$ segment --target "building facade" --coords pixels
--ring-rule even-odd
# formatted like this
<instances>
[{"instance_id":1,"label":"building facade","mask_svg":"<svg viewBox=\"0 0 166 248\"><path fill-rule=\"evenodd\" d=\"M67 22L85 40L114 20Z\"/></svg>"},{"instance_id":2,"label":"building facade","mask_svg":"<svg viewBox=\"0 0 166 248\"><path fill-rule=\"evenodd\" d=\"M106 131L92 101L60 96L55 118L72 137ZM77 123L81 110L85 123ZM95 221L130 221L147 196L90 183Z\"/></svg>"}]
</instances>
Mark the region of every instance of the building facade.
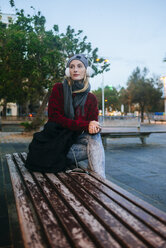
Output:
<instances>
[{"instance_id":1,"label":"building facade","mask_svg":"<svg viewBox=\"0 0 166 248\"><path fill-rule=\"evenodd\" d=\"M6 28L7 26L8 28L9 24L13 23L16 19L16 15L15 14L11 14L3 13L0 12L0 21L5 24L6 24Z\"/></svg>"}]
</instances>

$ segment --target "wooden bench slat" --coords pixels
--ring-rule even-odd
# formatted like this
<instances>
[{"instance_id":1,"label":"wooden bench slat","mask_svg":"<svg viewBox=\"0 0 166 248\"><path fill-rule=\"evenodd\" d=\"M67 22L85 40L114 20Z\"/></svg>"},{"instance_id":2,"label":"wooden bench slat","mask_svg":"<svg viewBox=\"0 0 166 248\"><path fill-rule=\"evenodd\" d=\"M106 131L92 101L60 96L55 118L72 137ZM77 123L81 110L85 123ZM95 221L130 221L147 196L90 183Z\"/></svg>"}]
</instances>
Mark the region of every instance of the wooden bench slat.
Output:
<instances>
[{"instance_id":1,"label":"wooden bench slat","mask_svg":"<svg viewBox=\"0 0 166 248\"><path fill-rule=\"evenodd\" d=\"M20 155L24 162L25 162L25 161L27 157L27 153L25 152L21 152Z\"/></svg>"},{"instance_id":2,"label":"wooden bench slat","mask_svg":"<svg viewBox=\"0 0 166 248\"><path fill-rule=\"evenodd\" d=\"M63 201L60 197L60 193L59 195L50 185L47 179L40 173L33 173L36 179L39 183L43 192L47 198L50 204L53 208L62 224L64 229L65 229L69 236L74 247L82 248L89 247L93 248L95 247L92 242L92 241L73 215L70 210Z\"/></svg>"},{"instance_id":3,"label":"wooden bench slat","mask_svg":"<svg viewBox=\"0 0 166 248\"><path fill-rule=\"evenodd\" d=\"M66 238L66 237L55 216L53 214L45 199L36 184L32 176L26 169L23 165L23 163L21 159L18 155L19 154L13 154L15 160L17 164L24 179L25 184L30 195L35 208L36 209L36 213L40 220L44 229L44 232L51 247L55 247L55 243L59 248L61 247L64 248L64 247L68 248L71 247L71 246Z\"/></svg>"},{"instance_id":4,"label":"wooden bench slat","mask_svg":"<svg viewBox=\"0 0 166 248\"><path fill-rule=\"evenodd\" d=\"M72 177L68 177L64 174L60 174L59 177L67 186L77 197L81 202L91 213L93 215L98 219L99 219L101 224L105 227L108 232L112 233L117 237L126 245L141 247L146 247L131 231L126 228L126 226L121 223L115 216L111 214L105 209L91 196L79 185L70 178ZM79 193L77 193L77 188L79 188Z\"/></svg>"},{"instance_id":5,"label":"wooden bench slat","mask_svg":"<svg viewBox=\"0 0 166 248\"><path fill-rule=\"evenodd\" d=\"M59 174L32 172L28 171L24 166L27 154L23 153L19 154L7 155L7 161L12 181L18 215L19 224L21 229L24 245L27 248L48 248L46 247L65 248L85 248L131 248L135 247L140 248L146 247L159 248L166 248L166 213L159 210L111 182L104 179L95 173L89 171L89 174L81 173L57 173ZM31 240L35 232L37 240ZM31 224L33 228L28 229ZM31 219L29 224L29 214Z\"/></svg>"},{"instance_id":6,"label":"wooden bench slat","mask_svg":"<svg viewBox=\"0 0 166 248\"><path fill-rule=\"evenodd\" d=\"M56 185L58 189L62 194L63 192L63 197L67 198L67 201L71 203L70 207L74 208L75 214L79 220L80 222L81 220L83 224L85 227L85 228L90 234L91 235L94 242L96 241L97 243L97 247L99 246L104 247L110 247L110 244L112 244L112 246L116 248L121 247L110 235L106 233L104 228L95 220L87 211L87 210L81 207L79 201L78 203L74 196L71 196L71 194L65 186L61 185L61 181L55 176L53 174L47 173L49 174L46 174L49 179L54 185L55 187ZM27 156L27 154L26 153L22 153L21 155L25 160ZM101 234L102 233L105 235L101 236ZM82 220L80 218L80 216L82 216ZM96 227L98 227L97 229L96 231ZM75 204L72 203L74 202ZM99 231L98 229L99 227ZM95 232L95 236L94 234ZM100 241L101 239L101 243ZM107 243L106 241L107 239Z\"/></svg>"},{"instance_id":7,"label":"wooden bench slat","mask_svg":"<svg viewBox=\"0 0 166 248\"><path fill-rule=\"evenodd\" d=\"M11 176L11 180L13 187L16 203L16 204L18 215L19 220L21 224L21 228L22 236L24 241L25 247L40 248L44 247L43 246L43 240L36 225L35 225L32 211L29 206L28 200L26 199L26 195L24 194L25 190L25 188L23 188L23 185L14 163L10 154L7 154L6 156L9 167L10 174Z\"/></svg>"},{"instance_id":8,"label":"wooden bench slat","mask_svg":"<svg viewBox=\"0 0 166 248\"><path fill-rule=\"evenodd\" d=\"M159 237L158 233L154 232L153 227L149 226L142 222L142 218L141 220L136 218L127 210L115 202L101 191L92 185L92 184L85 180L86 174L85 177L77 175L71 175L74 180L76 180L80 187L83 187L86 192L92 196L95 200L112 214L123 222L123 224L128 226L129 230L130 230L134 233L137 233L137 235L140 235L140 238L150 245L154 246L158 245L162 246L165 242L162 237ZM163 224L163 228L165 229L165 227Z\"/></svg>"},{"instance_id":9,"label":"wooden bench slat","mask_svg":"<svg viewBox=\"0 0 166 248\"><path fill-rule=\"evenodd\" d=\"M7 224L3 229L3 225L1 221L0 220L0 224L2 228L2 232L0 231L1 237L0 235L0 240L1 240L5 239L4 238L3 232L5 234L6 246L7 244L11 244L14 246L12 247L22 248L23 246L23 240L20 226L18 220L18 216L17 212L16 203L11 180L9 169L7 165L7 158L2 156L0 159L0 166L3 168L0 168L0 179L1 180L0 185L0 196L2 193L1 191L4 187L4 197L3 202L1 196L0 197L0 209L2 208L8 215L8 219L9 227ZM3 175L3 181L1 178L2 178ZM2 214L2 210L0 210L1 212Z\"/></svg>"},{"instance_id":10,"label":"wooden bench slat","mask_svg":"<svg viewBox=\"0 0 166 248\"><path fill-rule=\"evenodd\" d=\"M95 173L91 171L92 172L89 172L91 176L95 179L100 183L102 183L102 185L106 185L108 187L113 191L116 192L124 198L135 204L137 206L145 211L163 223L166 224L166 213L162 211L150 204L141 199L127 191L115 184L114 183L104 179Z\"/></svg>"},{"instance_id":11,"label":"wooden bench slat","mask_svg":"<svg viewBox=\"0 0 166 248\"><path fill-rule=\"evenodd\" d=\"M112 247L121 247L118 243L110 234L105 231L105 229L95 217L89 212L87 208L85 208L75 196L65 185L61 184L61 181L54 175L49 173L47 174L46 174L49 179L54 185L56 189L60 188L59 190L61 194L66 201L75 212L75 214L80 221L90 233L91 236L94 237L94 241L96 240L98 243L98 247L110 248L110 244L112 244Z\"/></svg>"},{"instance_id":12,"label":"wooden bench slat","mask_svg":"<svg viewBox=\"0 0 166 248\"><path fill-rule=\"evenodd\" d=\"M108 187L106 185L102 185L102 187L101 188L101 184L92 177L89 177L89 176L85 174L84 177L79 178L81 177L78 175L77 174L76 180L83 186L88 190L91 189L92 193L94 189L93 187L95 187L98 191L97 190L98 193L102 192L103 193L109 198L118 204L125 209L135 217L137 218L152 229L152 230L156 232L164 238L166 238L166 229L164 224L157 219L146 212L142 209L135 206L134 204L123 197L116 192L112 190ZM92 188L90 184L94 185L92 186ZM84 180L84 182L81 181ZM106 196L101 196L104 197ZM106 200L107 202L107 197ZM78 180L77 178L78 176Z\"/></svg>"}]
</instances>

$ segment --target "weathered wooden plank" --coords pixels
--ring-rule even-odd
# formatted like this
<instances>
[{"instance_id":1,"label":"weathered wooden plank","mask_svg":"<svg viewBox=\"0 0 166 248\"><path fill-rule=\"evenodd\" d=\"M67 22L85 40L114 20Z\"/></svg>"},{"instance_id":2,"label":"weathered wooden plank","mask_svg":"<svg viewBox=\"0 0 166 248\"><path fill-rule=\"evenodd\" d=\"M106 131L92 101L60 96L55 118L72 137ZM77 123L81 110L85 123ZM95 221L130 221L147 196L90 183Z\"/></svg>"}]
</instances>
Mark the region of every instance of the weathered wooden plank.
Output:
<instances>
[{"instance_id":1,"label":"weathered wooden plank","mask_svg":"<svg viewBox=\"0 0 166 248\"><path fill-rule=\"evenodd\" d=\"M2 166L3 170L5 194L6 198L5 200L7 205L6 211L8 211L9 228L10 238L8 236L8 240L7 244L5 244L6 247L8 243L14 247L21 248L23 247L23 243L22 238L18 217L13 190L9 170L7 163L7 161L5 157L1 157L2 162ZM4 232L6 232L6 227L5 230L2 224L0 220L1 229L3 230L4 229ZM0 230L0 234L3 235L1 231ZM5 233L5 234L6 237L7 233ZM1 241L0 243L2 245Z\"/></svg>"},{"instance_id":2,"label":"weathered wooden plank","mask_svg":"<svg viewBox=\"0 0 166 248\"><path fill-rule=\"evenodd\" d=\"M97 174L91 171L89 171L90 175L96 179L101 183L104 185L105 185L111 189L112 191L116 192L124 198L133 203L137 206L157 219L163 223L166 224L166 213L156 208L152 205L137 197L115 184L107 180L106 180L102 177L101 177Z\"/></svg>"},{"instance_id":3,"label":"weathered wooden plank","mask_svg":"<svg viewBox=\"0 0 166 248\"><path fill-rule=\"evenodd\" d=\"M166 238L166 225L161 222L150 214L146 212L141 208L123 197L116 192L112 190L108 187L107 186L102 184L94 178L89 176L85 174L84 177L81 178L81 181L80 180L80 176L76 176L79 177L74 179L78 180L81 184L81 185L85 187L85 189L89 190L90 188L93 192L93 187L97 188L100 191L97 193L101 192L103 193L109 198L117 203L125 209L130 213L148 226L157 233L164 238ZM92 189L90 184L89 186L89 183L93 185ZM83 183L82 181L83 179L84 181Z\"/></svg>"},{"instance_id":4,"label":"weathered wooden plank","mask_svg":"<svg viewBox=\"0 0 166 248\"><path fill-rule=\"evenodd\" d=\"M81 204L75 196L75 195L71 193L69 189L62 184L61 181L54 175L49 173L47 174L46 174L49 179L54 185L55 188L60 191L60 193L70 206L70 207L75 213L75 217L76 215L78 220L79 218L80 223L84 226L96 245L96 247L111 248L115 248L122 247L120 244L124 245L123 247L128 247L128 245L126 245L119 239L119 241L116 241L112 235L108 233L98 220ZM63 173L58 173L61 174Z\"/></svg>"},{"instance_id":5,"label":"weathered wooden plank","mask_svg":"<svg viewBox=\"0 0 166 248\"><path fill-rule=\"evenodd\" d=\"M30 247L35 248L42 248L43 246L43 240L38 229L35 225L32 211L29 206L27 198L26 199L25 189L23 186L20 176L16 168L11 155L7 154L6 156L9 169L15 197L17 210L23 239L24 241L24 246L28 248Z\"/></svg>"},{"instance_id":6,"label":"weathered wooden plank","mask_svg":"<svg viewBox=\"0 0 166 248\"><path fill-rule=\"evenodd\" d=\"M51 247L55 247L55 243L57 248L67 248L71 247L71 246L68 241L65 234L60 226L58 221L57 220L56 216L54 216L48 204L40 190L34 180L31 174L26 169L23 162L19 156L17 155L19 154L13 154L15 160L17 164L24 179L24 182L30 195L38 217L39 217L41 223L48 242Z\"/></svg>"},{"instance_id":7,"label":"weathered wooden plank","mask_svg":"<svg viewBox=\"0 0 166 248\"><path fill-rule=\"evenodd\" d=\"M87 181L85 179L86 175L85 173L85 176L81 176L72 174L71 176L73 180L76 180L79 185L85 189L88 194L89 194L101 205L117 218L121 220L121 222L125 225L127 225L128 229L142 240L143 240L150 245L156 247L156 246L161 247L162 247L165 242L165 237L161 237L153 230L153 227L151 228L145 224L142 220L135 218L128 209L124 208L109 197L93 185ZM164 229L166 229L166 226L162 224L162 230L165 235Z\"/></svg>"},{"instance_id":8,"label":"weathered wooden plank","mask_svg":"<svg viewBox=\"0 0 166 248\"><path fill-rule=\"evenodd\" d=\"M27 157L27 153L26 152L22 152L21 154L20 152L21 158L23 159L24 163Z\"/></svg>"},{"instance_id":9,"label":"weathered wooden plank","mask_svg":"<svg viewBox=\"0 0 166 248\"><path fill-rule=\"evenodd\" d=\"M5 180L4 173L5 175L3 168L3 157L0 157L0 246L9 246L11 243L10 226L8 216L8 205L6 199L6 189Z\"/></svg>"},{"instance_id":10,"label":"weathered wooden plank","mask_svg":"<svg viewBox=\"0 0 166 248\"><path fill-rule=\"evenodd\" d=\"M45 174L37 173L30 173L23 165L28 154L22 153L20 158L18 154L14 154L15 161L22 176L23 180L34 206L37 215L43 228L43 233L47 238L50 247L75 247L81 248L86 247L100 248L123 247L149 247L162 248L166 247L166 214L114 184L102 178L92 171L90 175L84 174L73 174L59 173L56 175L49 173ZM56 219L57 225L60 229L60 235L65 236L66 240L62 246L57 245L55 240L51 243L52 236L56 232L52 224ZM44 213L48 210L48 214ZM51 218L51 222L47 221ZM52 230L49 229L51 226Z\"/></svg>"},{"instance_id":11,"label":"weathered wooden plank","mask_svg":"<svg viewBox=\"0 0 166 248\"><path fill-rule=\"evenodd\" d=\"M67 186L78 198L81 202L83 206L84 206L90 211L93 216L98 219L100 223L104 226L107 231L107 232L112 233L119 239L127 246L146 247L146 245L138 238L123 224L112 214L106 209L104 208L90 195L78 184L70 177L65 175L66 174L60 174L59 177ZM76 189L78 188L79 190Z\"/></svg>"},{"instance_id":12,"label":"weathered wooden plank","mask_svg":"<svg viewBox=\"0 0 166 248\"><path fill-rule=\"evenodd\" d=\"M64 229L65 229L69 236L73 247L83 248L87 247L92 248L96 247L81 225L78 222L69 208L61 198L60 191L60 186L57 193L55 189L49 183L46 177L45 177L40 173L34 173L34 175L36 179L39 183L43 192L48 200L52 206L62 224Z\"/></svg>"}]
</instances>

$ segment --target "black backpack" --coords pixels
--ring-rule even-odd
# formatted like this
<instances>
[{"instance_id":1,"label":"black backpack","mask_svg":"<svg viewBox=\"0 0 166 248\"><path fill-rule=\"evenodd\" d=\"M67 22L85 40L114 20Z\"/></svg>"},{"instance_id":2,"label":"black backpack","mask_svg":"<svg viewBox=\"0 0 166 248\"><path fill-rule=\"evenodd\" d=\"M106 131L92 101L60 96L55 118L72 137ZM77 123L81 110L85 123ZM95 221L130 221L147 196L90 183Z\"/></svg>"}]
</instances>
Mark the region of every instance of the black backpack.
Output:
<instances>
[{"instance_id":1,"label":"black backpack","mask_svg":"<svg viewBox=\"0 0 166 248\"><path fill-rule=\"evenodd\" d=\"M32 141L29 145L29 150L25 164L25 167L30 170L34 171L45 172L52 172L56 173L62 171L66 169L69 162L66 156L70 148L74 142L75 142L78 135L77 133L68 129L62 127L58 124L54 122L47 122L45 125L43 130L34 134Z\"/></svg>"}]
</instances>

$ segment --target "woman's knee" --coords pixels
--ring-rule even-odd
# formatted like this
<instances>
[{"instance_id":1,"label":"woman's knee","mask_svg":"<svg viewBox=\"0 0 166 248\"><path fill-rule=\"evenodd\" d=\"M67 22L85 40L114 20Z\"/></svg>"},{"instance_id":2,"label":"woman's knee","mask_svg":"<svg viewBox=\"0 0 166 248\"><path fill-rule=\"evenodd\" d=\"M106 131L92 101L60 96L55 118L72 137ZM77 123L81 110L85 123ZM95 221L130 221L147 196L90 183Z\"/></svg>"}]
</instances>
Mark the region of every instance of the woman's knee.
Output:
<instances>
[{"instance_id":1,"label":"woman's knee","mask_svg":"<svg viewBox=\"0 0 166 248\"><path fill-rule=\"evenodd\" d=\"M81 161L87 159L87 147L85 145L79 144L73 144L69 151L67 155L67 157L73 161L78 160L76 161Z\"/></svg>"},{"instance_id":2,"label":"woman's knee","mask_svg":"<svg viewBox=\"0 0 166 248\"><path fill-rule=\"evenodd\" d=\"M102 144L102 141L100 133L96 133L98 134L89 134L89 142L93 142L94 141L98 143Z\"/></svg>"}]
</instances>

